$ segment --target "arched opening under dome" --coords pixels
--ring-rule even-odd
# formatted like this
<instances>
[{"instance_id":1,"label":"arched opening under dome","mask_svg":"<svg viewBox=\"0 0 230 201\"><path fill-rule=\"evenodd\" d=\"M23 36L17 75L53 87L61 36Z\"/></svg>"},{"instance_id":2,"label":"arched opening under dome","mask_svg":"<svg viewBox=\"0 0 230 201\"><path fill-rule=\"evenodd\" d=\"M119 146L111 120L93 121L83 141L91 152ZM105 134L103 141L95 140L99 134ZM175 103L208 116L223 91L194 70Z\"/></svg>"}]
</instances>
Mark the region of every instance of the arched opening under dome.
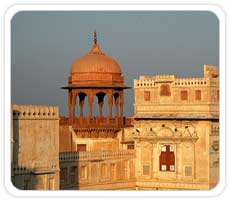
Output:
<instances>
[{"instance_id":1,"label":"arched opening under dome","mask_svg":"<svg viewBox=\"0 0 230 201\"><path fill-rule=\"evenodd\" d=\"M113 93L115 94L113 95L115 104L114 103L115 107L115 117L118 117L119 115L119 100L120 96L119 98L119 93L115 92L117 93Z\"/></svg>"},{"instance_id":2,"label":"arched opening under dome","mask_svg":"<svg viewBox=\"0 0 230 201\"><path fill-rule=\"evenodd\" d=\"M85 102L87 102L88 98L86 93L80 92L78 95L79 99L79 103L80 111L79 116L81 117L85 116L83 115L86 114L87 111L85 111L86 107L84 107Z\"/></svg>"},{"instance_id":3,"label":"arched opening under dome","mask_svg":"<svg viewBox=\"0 0 230 201\"><path fill-rule=\"evenodd\" d=\"M105 101L106 93L102 92L98 92L97 94L96 92L96 96L98 101L99 115L100 119L101 118L107 115L103 115L104 111L104 110L107 108L103 106L105 105L107 101Z\"/></svg>"}]
</instances>

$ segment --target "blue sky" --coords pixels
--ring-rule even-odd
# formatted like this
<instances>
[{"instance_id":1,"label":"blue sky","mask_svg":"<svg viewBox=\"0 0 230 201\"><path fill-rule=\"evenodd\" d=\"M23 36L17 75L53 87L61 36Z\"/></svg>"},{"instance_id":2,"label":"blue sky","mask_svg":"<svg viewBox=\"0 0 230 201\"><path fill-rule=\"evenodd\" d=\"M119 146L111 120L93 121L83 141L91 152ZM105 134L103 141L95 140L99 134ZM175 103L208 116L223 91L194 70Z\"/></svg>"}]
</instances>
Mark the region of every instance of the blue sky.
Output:
<instances>
[{"instance_id":1,"label":"blue sky","mask_svg":"<svg viewBox=\"0 0 230 201\"><path fill-rule=\"evenodd\" d=\"M103 52L112 57L118 62L122 69L126 84L133 87L133 79L137 79L141 75L171 74L175 74L179 77L196 77L203 76L203 64L219 65L219 23L217 17L213 13L205 11L126 11L122 12L114 11L83 11L43 12L39 11L27 12L18 12L13 18L11 24L12 31L11 36L11 47L12 51L11 62L12 104L59 105L61 115L67 115L67 91L59 89L66 84L71 63L75 60L89 51L93 43L93 31L97 29L98 42ZM133 114L133 89L128 89L125 94L125 115L129 116Z\"/></svg>"}]
</instances>

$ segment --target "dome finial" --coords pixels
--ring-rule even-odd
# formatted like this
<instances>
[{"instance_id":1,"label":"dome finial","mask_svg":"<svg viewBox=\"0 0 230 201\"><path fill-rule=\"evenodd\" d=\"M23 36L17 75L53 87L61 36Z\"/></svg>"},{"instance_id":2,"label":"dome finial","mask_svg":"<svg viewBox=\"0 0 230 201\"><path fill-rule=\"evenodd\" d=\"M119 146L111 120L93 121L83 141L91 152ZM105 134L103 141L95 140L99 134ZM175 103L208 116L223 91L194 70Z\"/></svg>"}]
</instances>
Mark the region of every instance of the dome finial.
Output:
<instances>
[{"instance_id":1,"label":"dome finial","mask_svg":"<svg viewBox=\"0 0 230 201\"><path fill-rule=\"evenodd\" d=\"M94 43L96 46L97 42L97 34L95 29L94 34Z\"/></svg>"}]
</instances>

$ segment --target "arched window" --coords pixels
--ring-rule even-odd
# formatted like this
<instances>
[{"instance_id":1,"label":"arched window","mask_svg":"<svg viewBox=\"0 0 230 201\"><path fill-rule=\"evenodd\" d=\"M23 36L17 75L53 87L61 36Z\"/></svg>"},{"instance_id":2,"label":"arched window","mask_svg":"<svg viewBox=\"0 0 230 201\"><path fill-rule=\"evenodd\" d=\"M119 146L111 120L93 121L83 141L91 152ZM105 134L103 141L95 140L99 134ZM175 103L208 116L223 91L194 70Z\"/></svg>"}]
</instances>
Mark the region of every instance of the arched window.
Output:
<instances>
[{"instance_id":1,"label":"arched window","mask_svg":"<svg viewBox=\"0 0 230 201\"><path fill-rule=\"evenodd\" d=\"M165 85L161 85L160 88L160 96L170 96L171 94L170 90L170 86L167 84L163 84Z\"/></svg>"},{"instance_id":2,"label":"arched window","mask_svg":"<svg viewBox=\"0 0 230 201\"><path fill-rule=\"evenodd\" d=\"M173 147L169 145L164 145L161 150L160 159L159 158L160 171L175 171L175 159Z\"/></svg>"}]
</instances>

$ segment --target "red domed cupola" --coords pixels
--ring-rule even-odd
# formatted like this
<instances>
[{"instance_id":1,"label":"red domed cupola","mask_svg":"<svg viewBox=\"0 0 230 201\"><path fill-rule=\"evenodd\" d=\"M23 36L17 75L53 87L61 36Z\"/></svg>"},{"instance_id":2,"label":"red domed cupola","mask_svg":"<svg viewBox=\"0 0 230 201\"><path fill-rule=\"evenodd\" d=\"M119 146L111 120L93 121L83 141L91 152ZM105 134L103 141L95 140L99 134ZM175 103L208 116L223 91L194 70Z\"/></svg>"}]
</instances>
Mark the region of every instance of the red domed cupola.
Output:
<instances>
[{"instance_id":1,"label":"red domed cupola","mask_svg":"<svg viewBox=\"0 0 230 201\"><path fill-rule=\"evenodd\" d=\"M97 39L96 32L94 32L94 43L91 49L86 55L82 56L74 61L71 66L70 71L69 82L69 86L73 87L90 85L90 86L94 85L98 86L98 85L106 87L110 87L114 86L119 87L126 87L122 84L124 84L124 78L123 78L121 69L118 63L112 58L104 54L97 43Z\"/></svg>"},{"instance_id":2,"label":"red domed cupola","mask_svg":"<svg viewBox=\"0 0 230 201\"><path fill-rule=\"evenodd\" d=\"M90 51L85 55L75 60L72 64L70 68L70 75L68 81L68 85L61 88L68 89L69 93L69 100L68 104L69 108L69 117L74 121L71 121L77 123L82 124L79 122L92 122L96 121L96 125L101 125L104 121L105 127L110 121L116 123L115 126L122 124L124 99L123 90L128 88L130 88L124 85L124 79L121 68L117 62L112 58L104 54L97 43L97 36L95 31L94 34L94 43ZM99 110L100 114L99 117L93 117L93 104L95 95L98 99ZM104 97L107 96L110 113L109 117L103 117L103 113ZM83 109L85 102L85 97L89 98L88 99L89 113L85 121L82 120L85 118L83 113ZM78 119L75 114L78 107L76 103L77 96L79 97L79 101L80 115ZM116 107L116 111L115 118L113 118L113 113L112 109L114 102ZM82 126L87 126L85 125L79 125ZM80 118L81 120L77 120Z\"/></svg>"}]
</instances>

